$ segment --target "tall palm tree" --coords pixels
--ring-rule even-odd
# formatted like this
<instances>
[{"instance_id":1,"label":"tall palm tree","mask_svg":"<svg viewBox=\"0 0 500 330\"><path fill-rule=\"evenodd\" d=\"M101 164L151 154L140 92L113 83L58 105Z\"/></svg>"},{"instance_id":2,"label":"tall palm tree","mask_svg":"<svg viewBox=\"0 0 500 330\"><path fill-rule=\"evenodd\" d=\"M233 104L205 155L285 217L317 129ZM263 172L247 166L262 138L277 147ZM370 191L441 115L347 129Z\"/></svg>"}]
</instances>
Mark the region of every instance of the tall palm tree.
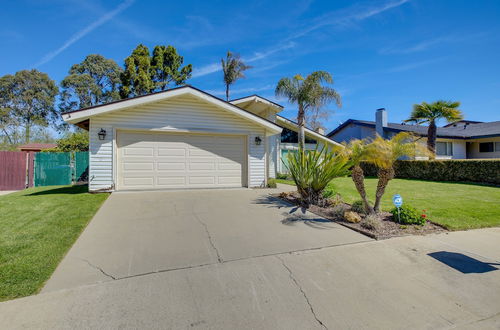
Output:
<instances>
[{"instance_id":1,"label":"tall palm tree","mask_svg":"<svg viewBox=\"0 0 500 330\"><path fill-rule=\"evenodd\" d=\"M297 118L299 129L299 148L304 148L305 140L305 136L304 131L306 112L321 108L333 101L336 102L337 106L341 107L341 96L332 88L327 86L323 86L323 83L333 84L333 80L331 74L325 71L316 71L304 78L300 75L296 75L292 78L283 78L279 80L275 90L275 95L286 97L290 103L296 103L298 106L298 114Z\"/></svg>"},{"instance_id":2,"label":"tall palm tree","mask_svg":"<svg viewBox=\"0 0 500 330\"><path fill-rule=\"evenodd\" d=\"M440 119L445 119L449 122L452 122L463 119L462 111L457 108L460 106L460 102L459 102L441 100L431 103L422 102L421 104L415 104L409 119L405 122L414 122L418 124L428 123L427 144L430 153L430 157L434 159L436 154L435 145L436 144L437 130L436 122Z\"/></svg>"},{"instance_id":3,"label":"tall palm tree","mask_svg":"<svg viewBox=\"0 0 500 330\"><path fill-rule=\"evenodd\" d=\"M229 101L229 93L230 85L234 84L239 78L245 78L244 71L252 68L252 66L246 65L241 59L239 54L234 54L229 51L228 50L225 61L222 57L221 61L224 81L226 88L226 100Z\"/></svg>"},{"instance_id":4,"label":"tall palm tree","mask_svg":"<svg viewBox=\"0 0 500 330\"><path fill-rule=\"evenodd\" d=\"M363 156L364 160L373 164L379 169L377 174L378 180L376 191L374 207L373 208L374 212L379 212L381 200L389 181L394 178L395 173L394 168L394 164L396 160L407 157L411 158L418 154L422 154L426 152L426 150L421 150L421 144L415 142L415 138L411 133L405 132L401 132L394 136L388 140L378 136L369 144L366 147L366 151Z\"/></svg>"}]
</instances>

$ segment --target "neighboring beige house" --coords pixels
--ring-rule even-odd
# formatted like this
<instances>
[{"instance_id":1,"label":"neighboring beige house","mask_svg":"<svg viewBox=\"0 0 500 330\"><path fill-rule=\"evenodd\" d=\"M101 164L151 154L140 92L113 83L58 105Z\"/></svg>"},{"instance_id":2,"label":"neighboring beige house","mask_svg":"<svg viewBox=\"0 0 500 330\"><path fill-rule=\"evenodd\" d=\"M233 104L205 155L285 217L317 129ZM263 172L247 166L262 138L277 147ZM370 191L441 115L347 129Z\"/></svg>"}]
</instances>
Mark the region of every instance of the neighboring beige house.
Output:
<instances>
[{"instance_id":1,"label":"neighboring beige house","mask_svg":"<svg viewBox=\"0 0 500 330\"><path fill-rule=\"evenodd\" d=\"M490 122L480 122L463 120L437 128L436 158L441 159L479 159L500 158L500 121ZM378 134L383 137L388 138L400 132L406 131L421 136L421 143L426 144L427 126L389 123L387 119L387 111L384 109L377 109L374 121L355 120L349 119L326 135L335 142L347 142L353 139L373 138Z\"/></svg>"},{"instance_id":2,"label":"neighboring beige house","mask_svg":"<svg viewBox=\"0 0 500 330\"><path fill-rule=\"evenodd\" d=\"M139 190L195 188L261 187L266 185L268 179L276 176L281 155L281 134L284 128L297 131L297 124L277 115L284 107L264 98L254 95L227 102L191 86L183 86L165 91L132 98L70 112L63 114L63 119L67 122L89 130L89 191ZM338 144L319 133L307 129L306 136L318 143L332 145Z\"/></svg>"}]
</instances>

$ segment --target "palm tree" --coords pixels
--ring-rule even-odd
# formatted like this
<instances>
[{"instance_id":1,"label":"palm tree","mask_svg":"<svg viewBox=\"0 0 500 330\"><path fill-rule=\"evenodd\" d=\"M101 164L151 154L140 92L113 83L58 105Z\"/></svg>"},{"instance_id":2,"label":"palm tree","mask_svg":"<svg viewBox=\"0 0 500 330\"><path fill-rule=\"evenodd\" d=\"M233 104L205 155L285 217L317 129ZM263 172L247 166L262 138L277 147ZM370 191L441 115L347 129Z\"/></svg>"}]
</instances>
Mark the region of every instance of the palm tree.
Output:
<instances>
[{"instance_id":1,"label":"palm tree","mask_svg":"<svg viewBox=\"0 0 500 330\"><path fill-rule=\"evenodd\" d=\"M414 122L418 124L428 123L427 144L430 153L430 157L434 160L436 153L435 148L437 133L436 121L440 119L445 119L449 122L454 122L463 118L462 112L457 108L460 106L460 102L459 102L441 100L431 103L422 102L421 104L415 104L409 119L405 122Z\"/></svg>"},{"instance_id":2,"label":"palm tree","mask_svg":"<svg viewBox=\"0 0 500 330\"><path fill-rule=\"evenodd\" d=\"M340 152L347 156L348 156L351 161L352 166L351 171L351 177L360 196L363 202L366 214L370 214L374 212L373 206L372 208L367 197L364 181L364 174L363 170L360 165L362 161L366 160L367 152L367 144L366 140L352 139L348 145L344 144L344 148Z\"/></svg>"},{"instance_id":3,"label":"palm tree","mask_svg":"<svg viewBox=\"0 0 500 330\"><path fill-rule=\"evenodd\" d=\"M300 75L296 75L292 78L281 78L276 86L275 95L286 97L290 103L296 103L298 106L298 114L297 118L299 129L299 148L304 148L305 140L304 128L306 112L321 108L330 102L335 101L337 106L341 107L341 97L333 88L321 85L324 83L332 84L333 80L331 74L325 71L316 71L304 78Z\"/></svg>"},{"instance_id":4,"label":"palm tree","mask_svg":"<svg viewBox=\"0 0 500 330\"><path fill-rule=\"evenodd\" d=\"M373 209L376 213L380 211L380 205L382 197L389 182L395 176L394 165L395 161L399 159L408 157L412 158L417 154L425 153L425 150L421 150L421 144L415 142L415 138L411 133L405 132L401 132L394 136L388 140L378 136L369 144L366 146L366 150L363 155L364 160L373 164L378 167L378 174L377 172L378 181L376 190L375 203Z\"/></svg>"},{"instance_id":5,"label":"palm tree","mask_svg":"<svg viewBox=\"0 0 500 330\"><path fill-rule=\"evenodd\" d=\"M231 85L241 78L244 78L245 76L243 72L248 69L252 68L252 66L246 65L241 59L239 54L234 54L229 51L228 50L225 61L222 57L221 61L223 73L223 77L226 88L226 100L229 101L229 89Z\"/></svg>"},{"instance_id":6,"label":"palm tree","mask_svg":"<svg viewBox=\"0 0 500 330\"><path fill-rule=\"evenodd\" d=\"M319 150L317 145L316 149L307 152L303 149L288 154L288 163L286 165L295 183L303 202L307 207L311 204L318 205L322 197L322 193L328 184L335 178L344 176L349 174L349 169L352 165L352 161L347 154L342 152L341 147L337 147L330 151L325 145Z\"/></svg>"}]
</instances>

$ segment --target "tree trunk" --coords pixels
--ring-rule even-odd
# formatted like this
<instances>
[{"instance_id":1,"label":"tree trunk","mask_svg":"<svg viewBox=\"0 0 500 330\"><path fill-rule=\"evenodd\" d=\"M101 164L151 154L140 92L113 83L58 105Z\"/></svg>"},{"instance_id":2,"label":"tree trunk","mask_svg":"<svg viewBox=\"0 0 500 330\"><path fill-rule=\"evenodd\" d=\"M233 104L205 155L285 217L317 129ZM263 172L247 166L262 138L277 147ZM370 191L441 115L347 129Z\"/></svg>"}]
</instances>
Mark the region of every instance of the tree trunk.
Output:
<instances>
[{"instance_id":1,"label":"tree trunk","mask_svg":"<svg viewBox=\"0 0 500 330\"><path fill-rule=\"evenodd\" d=\"M5 128L2 128L2 130L9 141L9 143L12 145L13 144L12 139L10 135L10 133L9 135Z\"/></svg>"},{"instance_id":2,"label":"tree trunk","mask_svg":"<svg viewBox=\"0 0 500 330\"><path fill-rule=\"evenodd\" d=\"M355 165L352 170L351 176L356 188L362 199L364 204L365 210L367 214L375 212L374 211L372 207L371 207L367 198L364 182L364 174L362 169L359 165Z\"/></svg>"},{"instance_id":3,"label":"tree trunk","mask_svg":"<svg viewBox=\"0 0 500 330\"><path fill-rule=\"evenodd\" d=\"M304 110L303 105L299 103L298 116L297 120L298 122L299 129L298 136L298 142L299 150L303 150L305 146L305 122L304 124L305 118L305 114Z\"/></svg>"},{"instance_id":4,"label":"tree trunk","mask_svg":"<svg viewBox=\"0 0 500 330\"><path fill-rule=\"evenodd\" d=\"M374 210L376 213L380 212L380 207L381 199L385 192L385 190L390 180L394 178L394 171L393 167L391 167L387 169L380 168L378 172L378 180L376 192L376 197L374 206Z\"/></svg>"},{"instance_id":5,"label":"tree trunk","mask_svg":"<svg viewBox=\"0 0 500 330\"><path fill-rule=\"evenodd\" d=\"M229 84L226 84L226 92L225 90L226 96L226 101L229 101Z\"/></svg>"},{"instance_id":6,"label":"tree trunk","mask_svg":"<svg viewBox=\"0 0 500 330\"><path fill-rule=\"evenodd\" d=\"M431 120L429 124L427 138L427 147L430 153L430 159L435 159L436 157L436 149L435 151L436 139L437 131L436 124L434 120Z\"/></svg>"},{"instance_id":7,"label":"tree trunk","mask_svg":"<svg viewBox=\"0 0 500 330\"><path fill-rule=\"evenodd\" d=\"M30 141L30 132L31 124L29 120L29 118L26 123L25 130L25 143L29 143Z\"/></svg>"}]
</instances>

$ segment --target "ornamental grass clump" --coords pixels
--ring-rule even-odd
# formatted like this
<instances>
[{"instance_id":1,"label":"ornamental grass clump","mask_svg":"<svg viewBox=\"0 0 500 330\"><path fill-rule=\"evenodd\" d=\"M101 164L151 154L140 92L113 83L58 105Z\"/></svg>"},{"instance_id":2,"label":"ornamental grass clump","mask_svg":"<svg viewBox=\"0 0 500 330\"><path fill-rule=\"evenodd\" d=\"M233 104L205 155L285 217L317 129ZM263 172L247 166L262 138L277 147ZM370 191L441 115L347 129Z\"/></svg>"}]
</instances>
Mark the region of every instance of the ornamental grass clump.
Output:
<instances>
[{"instance_id":1,"label":"ornamental grass clump","mask_svg":"<svg viewBox=\"0 0 500 330\"><path fill-rule=\"evenodd\" d=\"M320 150L316 149L307 152L303 149L299 149L297 152L288 154L288 164L284 163L287 167L301 197L303 203L307 206L311 204L318 205L323 197L323 191L331 180L337 177L345 176L349 174L349 169L352 165L349 158L344 155L333 151L329 151L324 147Z\"/></svg>"}]
</instances>

